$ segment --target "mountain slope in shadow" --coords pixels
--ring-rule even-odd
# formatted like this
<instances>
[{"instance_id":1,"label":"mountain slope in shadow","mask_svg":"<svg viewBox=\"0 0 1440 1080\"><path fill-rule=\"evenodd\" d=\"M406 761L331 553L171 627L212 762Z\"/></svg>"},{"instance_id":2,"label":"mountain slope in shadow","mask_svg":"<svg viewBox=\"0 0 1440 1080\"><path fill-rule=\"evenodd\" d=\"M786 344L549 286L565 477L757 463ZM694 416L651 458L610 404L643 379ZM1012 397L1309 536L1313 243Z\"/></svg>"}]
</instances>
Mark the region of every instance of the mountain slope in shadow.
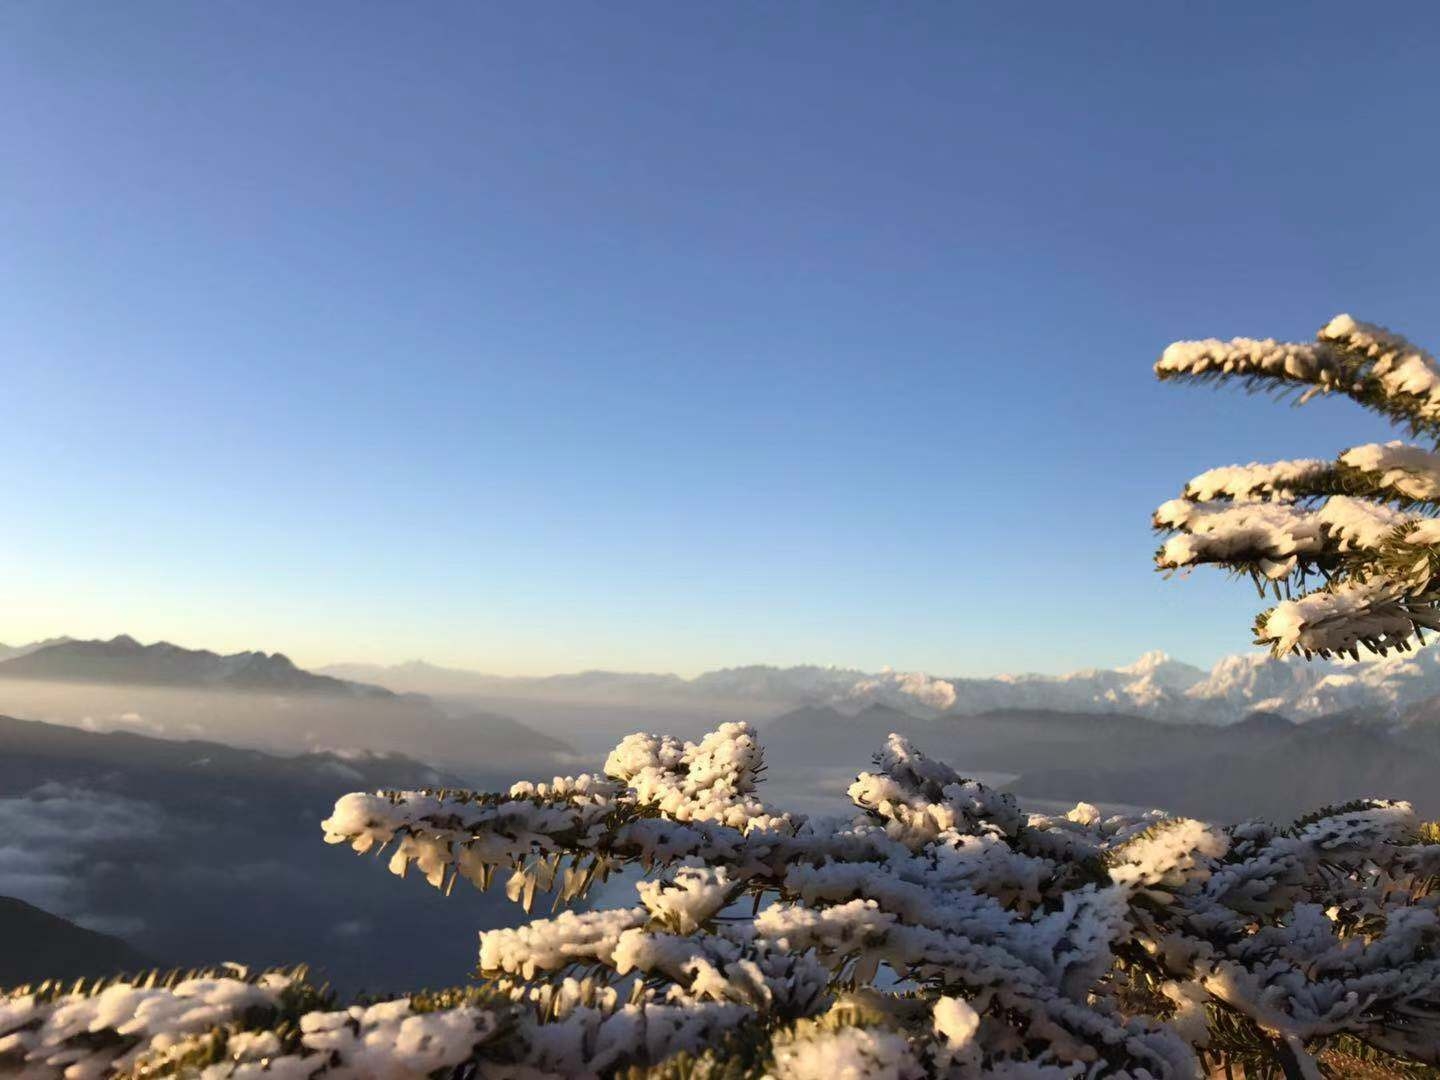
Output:
<instances>
[{"instance_id":1,"label":"mountain slope in shadow","mask_svg":"<svg viewBox=\"0 0 1440 1080\"><path fill-rule=\"evenodd\" d=\"M0 986L9 987L42 981L48 978L75 979L137 972L158 966L155 962L118 938L88 930L16 898L0 896Z\"/></svg>"}]
</instances>

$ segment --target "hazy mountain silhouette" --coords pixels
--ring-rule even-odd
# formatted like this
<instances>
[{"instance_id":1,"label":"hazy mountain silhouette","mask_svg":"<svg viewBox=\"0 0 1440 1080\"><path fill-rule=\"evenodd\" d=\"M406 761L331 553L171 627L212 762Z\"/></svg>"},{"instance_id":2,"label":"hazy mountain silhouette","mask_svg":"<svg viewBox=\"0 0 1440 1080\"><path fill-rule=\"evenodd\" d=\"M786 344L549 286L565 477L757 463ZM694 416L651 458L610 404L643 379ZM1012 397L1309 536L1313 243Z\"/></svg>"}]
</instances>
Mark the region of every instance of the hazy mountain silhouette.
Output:
<instances>
[{"instance_id":1,"label":"hazy mountain silhouette","mask_svg":"<svg viewBox=\"0 0 1440 1080\"><path fill-rule=\"evenodd\" d=\"M1072 713L1033 709L1010 709L926 718L883 706L872 706L852 716L829 707L809 707L785 714L764 727L762 735L772 766L781 767L787 762L834 763L864 761L882 746L891 730L907 736L926 754L944 759L962 770L1021 772L1064 765L1112 766L1183 757L1236 738L1247 743L1284 738L1269 730L1244 728L1234 737L1231 729L1205 724L1169 724L1134 715L1095 713Z\"/></svg>"},{"instance_id":2,"label":"hazy mountain silhouette","mask_svg":"<svg viewBox=\"0 0 1440 1080\"><path fill-rule=\"evenodd\" d=\"M1021 710L922 718L878 705L852 716L830 708L803 708L777 718L762 731L771 775L865 761L893 731L906 735L927 755L945 760L962 772L1019 774L1010 787L1025 799L1122 803L1224 821L1259 816L1286 819L1328 803L1369 796L1409 799L1423 815L1440 815L1440 699L1435 700L1433 721L1420 716L1403 723L1374 716L1327 718L1298 726L1275 714L1255 713L1232 725L1168 724L1137 716Z\"/></svg>"},{"instance_id":3,"label":"hazy mountain silhouette","mask_svg":"<svg viewBox=\"0 0 1440 1080\"><path fill-rule=\"evenodd\" d=\"M106 641L63 640L39 646L0 663L0 677L50 680L218 688L233 690L377 697L394 696L390 690L316 674L298 668L284 654L256 652L222 655L206 650L187 649L164 641L145 646L125 634Z\"/></svg>"},{"instance_id":4,"label":"hazy mountain silhouette","mask_svg":"<svg viewBox=\"0 0 1440 1080\"><path fill-rule=\"evenodd\" d=\"M12 646L0 643L0 662L22 656L46 647L65 643L74 640L68 637L58 637L16 646Z\"/></svg>"},{"instance_id":5,"label":"hazy mountain silhouette","mask_svg":"<svg viewBox=\"0 0 1440 1080\"><path fill-rule=\"evenodd\" d=\"M1174 813L1221 821L1258 817L1282 822L1320 807L1366 797L1404 798L1425 818L1440 816L1440 757L1374 727L1311 731L1303 724L1282 740L1263 745L1217 743L1209 754L1156 762L1140 768L1060 767L1024 773L1012 786L1018 793L1068 801L1107 801L1161 807Z\"/></svg>"},{"instance_id":6,"label":"hazy mountain silhouette","mask_svg":"<svg viewBox=\"0 0 1440 1080\"><path fill-rule=\"evenodd\" d=\"M319 670L330 676L383 686L393 690L441 696L474 695L503 698L511 695L532 696L566 701L577 700L605 701L629 699L633 697L673 697L689 694L689 682L678 675L600 671L596 670L543 676L507 676L443 667L416 660L394 665L350 663L330 665Z\"/></svg>"},{"instance_id":7,"label":"hazy mountain silhouette","mask_svg":"<svg viewBox=\"0 0 1440 1080\"><path fill-rule=\"evenodd\" d=\"M409 694L305 671L280 653L246 652L228 655L161 642L146 646L125 634L107 641L62 640L38 645L0 664L0 710L100 730L127 728L168 737L187 736L284 753L331 747L411 753L467 776L517 767L550 775L574 753L565 740L538 732L509 716L465 704L445 708L425 695Z\"/></svg>"}]
</instances>

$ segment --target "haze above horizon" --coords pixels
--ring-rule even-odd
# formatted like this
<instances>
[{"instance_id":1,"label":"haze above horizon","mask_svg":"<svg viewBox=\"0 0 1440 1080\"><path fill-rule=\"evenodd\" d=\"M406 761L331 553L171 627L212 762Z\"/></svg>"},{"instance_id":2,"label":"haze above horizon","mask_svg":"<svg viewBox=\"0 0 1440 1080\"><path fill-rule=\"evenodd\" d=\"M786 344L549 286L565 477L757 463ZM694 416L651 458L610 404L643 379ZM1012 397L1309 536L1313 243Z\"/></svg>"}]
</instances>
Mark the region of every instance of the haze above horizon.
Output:
<instances>
[{"instance_id":1,"label":"haze above horizon","mask_svg":"<svg viewBox=\"0 0 1440 1080\"><path fill-rule=\"evenodd\" d=\"M1440 345L1438 147L1431 135L1440 79L1430 55L1440 15L1431 5L1388 6L1358 34L1347 5L1195 12L1144 6L884 9L848 4L524 8L75 4L7 6L0 18L0 138L0 350L5 372L0 454L11 508L0 541L7 604L0 640L131 635L229 651L283 651L303 666L407 659L513 675L593 669L693 672L755 662L976 674L1120 666L1157 647L1200 666L1246 648L1256 597L1215 573L1167 583L1152 571L1148 513L1198 471L1227 462L1322 455L1391 433L1343 402L1289 410L1265 400L1156 386L1149 365L1174 338L1245 335L1303 338L1341 310Z\"/></svg>"}]
</instances>

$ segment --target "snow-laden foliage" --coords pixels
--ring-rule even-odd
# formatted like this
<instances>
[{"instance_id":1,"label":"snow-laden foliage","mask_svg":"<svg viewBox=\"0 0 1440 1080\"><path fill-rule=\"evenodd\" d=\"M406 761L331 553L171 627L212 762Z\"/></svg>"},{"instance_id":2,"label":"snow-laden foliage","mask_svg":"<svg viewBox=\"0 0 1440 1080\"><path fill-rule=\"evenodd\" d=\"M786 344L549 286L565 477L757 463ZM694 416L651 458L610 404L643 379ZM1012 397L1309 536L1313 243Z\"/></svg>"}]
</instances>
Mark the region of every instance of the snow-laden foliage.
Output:
<instances>
[{"instance_id":1,"label":"snow-laden foliage","mask_svg":"<svg viewBox=\"0 0 1440 1080\"><path fill-rule=\"evenodd\" d=\"M851 786L852 818L808 819L766 805L756 790L764 760L752 729L737 722L693 744L645 734L626 738L609 757L606 776L566 777L491 794L445 791L345 795L324 823L325 839L366 852L389 851L392 872L416 870L434 887L499 885L527 908L544 893L557 911L519 927L481 933L476 988L341 1007L293 976L220 973L92 986L22 988L0 998L0 1074L34 1077L553 1077L1068 1077L1191 1078L1227 1063L1316 1077L1323 1055L1341 1052L1440 1066L1440 847L1404 804L1376 801L1329 809L1285 828L1254 821L1230 828L1152 814L1111 816L1086 803L1061 816L1025 813L1011 796L964 778L895 735ZM633 907L566 910L616 869L644 868Z\"/></svg>"},{"instance_id":2,"label":"snow-laden foliage","mask_svg":"<svg viewBox=\"0 0 1440 1080\"><path fill-rule=\"evenodd\" d=\"M241 970L96 983L92 986L19 988L0 1001L0 1076L68 1078L190 1076L213 1080L272 1077L290 1080L305 1077L421 1077L474 1060L499 1029L503 1012L459 1000L434 1002L407 998L342 1008L303 981L303 972L272 972L253 979Z\"/></svg>"},{"instance_id":3,"label":"snow-laden foliage","mask_svg":"<svg viewBox=\"0 0 1440 1080\"><path fill-rule=\"evenodd\" d=\"M1408 649L1424 630L1440 628L1439 592L1431 583L1440 565L1440 529L1432 516L1440 509L1440 453L1394 441L1351 447L1331 462L1309 459L1227 466L1208 470L1186 484L1180 497L1161 505L1154 517L1155 528L1169 534L1156 555L1157 567L1168 572L1209 564L1250 576L1262 591L1271 587L1279 604L1256 618L1256 639L1279 655L1297 651L1308 657ZM1432 356L1390 331L1340 314L1323 328L1314 343L1294 344L1248 339L1178 342L1167 348L1155 367L1159 378L1198 381L1236 380L1247 388L1299 394L1302 403L1318 394L1343 394L1431 441L1440 439L1440 368Z\"/></svg>"}]
</instances>

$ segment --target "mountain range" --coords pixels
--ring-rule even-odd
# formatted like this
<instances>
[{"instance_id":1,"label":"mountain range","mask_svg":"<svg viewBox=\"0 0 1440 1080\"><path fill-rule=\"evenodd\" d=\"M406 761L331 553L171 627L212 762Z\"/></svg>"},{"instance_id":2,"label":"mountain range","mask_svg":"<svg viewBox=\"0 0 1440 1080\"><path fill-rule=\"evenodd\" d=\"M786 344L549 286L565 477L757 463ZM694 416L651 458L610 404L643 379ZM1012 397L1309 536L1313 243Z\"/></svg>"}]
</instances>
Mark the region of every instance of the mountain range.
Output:
<instances>
[{"instance_id":1,"label":"mountain range","mask_svg":"<svg viewBox=\"0 0 1440 1080\"><path fill-rule=\"evenodd\" d=\"M1362 710L1397 718L1407 706L1440 694L1440 652L1426 647L1415 652L1353 663L1308 662L1256 652L1226 656L1208 670L1153 651L1132 664L1114 669L1088 669L1060 675L1021 674L986 677L941 677L921 672L867 671L810 665L790 667L755 665L707 672L689 680L673 674L634 674L598 671L540 677L505 677L433 666L420 661L394 666L344 664L319 669L324 674L406 692L456 696L621 703L650 708L727 703L777 711L804 706L825 706L850 714L879 703L917 716L970 715L1001 709L1039 709L1084 713L1125 713L1171 722L1228 724L1260 710L1301 722L1336 713Z\"/></svg>"},{"instance_id":2,"label":"mountain range","mask_svg":"<svg viewBox=\"0 0 1440 1080\"><path fill-rule=\"evenodd\" d=\"M1440 701L1425 704L1436 715L1411 715L1398 722L1378 722L1371 716L1339 715L1300 725L1272 713L1255 713L1231 725L1164 723L1136 715L1018 709L925 718L878 704L852 715L827 707L803 707L769 722L760 730L770 776L782 783L794 772L830 768L850 774L896 731L907 736L927 755L944 760L964 774L1008 785L1028 808L1043 800L1068 807L1082 801L1166 810L1224 822L1259 816L1281 822L1321 806L1371 796L1408 799L1427 818L1440 814Z\"/></svg>"},{"instance_id":3,"label":"mountain range","mask_svg":"<svg viewBox=\"0 0 1440 1080\"><path fill-rule=\"evenodd\" d=\"M879 704L916 717L962 716L1018 710L1139 716L1172 724L1231 724L1262 711L1301 723L1338 715L1402 724L1417 705L1440 695L1440 652L1432 648L1354 663L1303 662L1258 652L1226 656L1207 671L1157 651L1121 668L1083 670L1061 675L1021 674L976 678L805 665L789 667L758 665L721 669L686 678L673 674L594 671L538 677L505 677L414 662L392 666L344 664L307 672L279 653L248 652L226 655L159 642L145 646L124 634L105 642L62 639L0 650L0 680L217 690L393 705L396 713L419 711L427 729L435 715L474 715L493 737L533 742L537 733L493 711L477 712L479 702L505 702L531 724L527 704L568 702L587 707L598 727L603 707L625 716L715 717L727 711L759 721L796 708L824 707L849 716ZM371 749L399 749L389 738L393 724L367 725ZM549 744L535 743L537 753L566 752L552 725Z\"/></svg>"},{"instance_id":4,"label":"mountain range","mask_svg":"<svg viewBox=\"0 0 1440 1080\"><path fill-rule=\"evenodd\" d=\"M0 647L0 677L68 681L104 682L288 693L311 693L377 697L394 696L389 690L316 674L298 668L283 654L252 651L229 655L184 648L163 641L144 646L127 634L105 641L86 641L64 638L18 647Z\"/></svg>"},{"instance_id":5,"label":"mountain range","mask_svg":"<svg viewBox=\"0 0 1440 1080\"><path fill-rule=\"evenodd\" d=\"M308 956L344 984L382 975L388 986L453 981L449 965L481 926L505 925L517 915L494 896L451 905L319 842L316 823L344 790L462 783L494 791L517 779L594 768L600 759L577 761L567 742L582 726L696 732L730 715L757 721L768 758L766 799L816 813L838 809L855 771L897 730L964 773L1007 786L1036 810L1078 802L1148 807L1228 821L1257 815L1283 821L1318 805L1369 795L1409 798L1426 817L1440 812L1440 665L1434 652L1351 665L1303 665L1259 656L1229 657L1208 672L1156 652L1125 668L971 680L810 666L729 668L693 678L602 672L512 680L415 664L392 669L347 666L313 674L272 653L219 654L123 637L104 642L53 641L6 650L0 664L0 711L58 723L0 719L0 828L13 853L0 861L0 897L11 896L74 920L83 931L48 922L41 928L84 946L86 930L123 936L144 954L183 964L221 957L261 965ZM552 735L476 706L481 698L522 703L529 698L535 721L554 725ZM0 904L0 924L31 925L39 913Z\"/></svg>"},{"instance_id":6,"label":"mountain range","mask_svg":"<svg viewBox=\"0 0 1440 1080\"><path fill-rule=\"evenodd\" d=\"M63 644L73 639L66 637L58 637L16 646L11 646L0 642L0 662L22 656L46 647Z\"/></svg>"},{"instance_id":7,"label":"mountain range","mask_svg":"<svg viewBox=\"0 0 1440 1080\"><path fill-rule=\"evenodd\" d=\"M566 740L536 731L509 716L464 705L441 705L424 695L405 693L306 671L280 653L246 652L228 655L161 642L145 645L123 634L107 641L62 639L4 650L10 657L0 661L0 711L95 730L129 730L170 737L204 737L239 746L284 753L331 749L409 753L471 778L488 773L554 775L573 754Z\"/></svg>"}]
</instances>

